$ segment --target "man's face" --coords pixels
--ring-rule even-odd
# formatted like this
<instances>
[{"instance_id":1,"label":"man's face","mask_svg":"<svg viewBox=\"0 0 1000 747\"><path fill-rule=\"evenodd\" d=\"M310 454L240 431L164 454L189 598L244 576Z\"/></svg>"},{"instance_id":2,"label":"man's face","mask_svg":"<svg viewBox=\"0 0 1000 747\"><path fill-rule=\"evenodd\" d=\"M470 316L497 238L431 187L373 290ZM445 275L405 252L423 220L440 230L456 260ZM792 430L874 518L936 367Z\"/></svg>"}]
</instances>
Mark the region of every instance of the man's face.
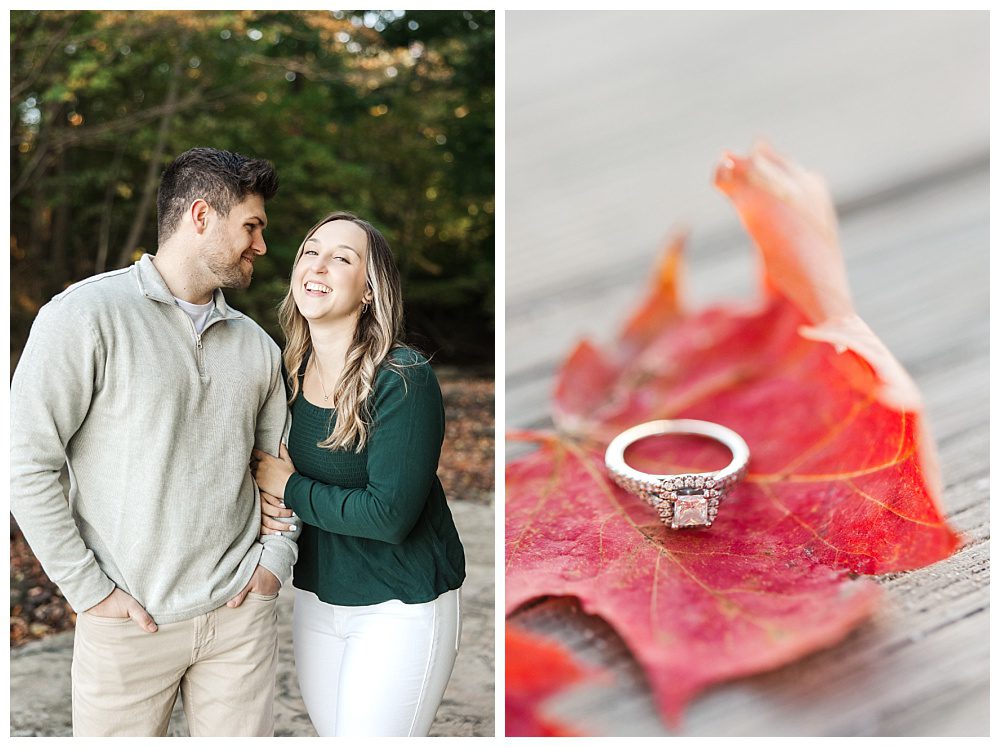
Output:
<instances>
[{"instance_id":1,"label":"man's face","mask_svg":"<svg viewBox=\"0 0 1000 747\"><path fill-rule=\"evenodd\" d=\"M267 222L263 198L258 195L250 195L230 210L228 216L223 217L212 211L214 219L209 245L203 255L206 266L214 275L220 288L246 289L250 284L253 271L253 263L256 257L266 253L266 245L263 238L263 232Z\"/></svg>"}]
</instances>

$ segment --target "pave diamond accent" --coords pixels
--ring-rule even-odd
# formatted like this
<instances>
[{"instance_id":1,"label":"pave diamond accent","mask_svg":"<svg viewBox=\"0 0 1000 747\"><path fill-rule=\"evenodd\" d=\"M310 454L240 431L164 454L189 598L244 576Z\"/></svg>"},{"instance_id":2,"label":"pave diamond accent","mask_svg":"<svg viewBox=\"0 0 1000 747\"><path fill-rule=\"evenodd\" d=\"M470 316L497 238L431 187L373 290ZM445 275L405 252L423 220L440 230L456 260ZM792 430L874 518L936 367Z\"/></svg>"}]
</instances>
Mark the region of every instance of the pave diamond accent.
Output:
<instances>
[{"instance_id":1,"label":"pave diamond accent","mask_svg":"<svg viewBox=\"0 0 1000 747\"><path fill-rule=\"evenodd\" d=\"M673 521L674 506L668 501L662 501L656 508L660 519L665 523Z\"/></svg>"},{"instance_id":2,"label":"pave diamond accent","mask_svg":"<svg viewBox=\"0 0 1000 747\"><path fill-rule=\"evenodd\" d=\"M724 482L705 475L680 475L661 479L653 483L637 483L635 488L640 497L657 512L658 517L666 525L674 529L711 526L718 514L719 503L723 496Z\"/></svg>"}]
</instances>

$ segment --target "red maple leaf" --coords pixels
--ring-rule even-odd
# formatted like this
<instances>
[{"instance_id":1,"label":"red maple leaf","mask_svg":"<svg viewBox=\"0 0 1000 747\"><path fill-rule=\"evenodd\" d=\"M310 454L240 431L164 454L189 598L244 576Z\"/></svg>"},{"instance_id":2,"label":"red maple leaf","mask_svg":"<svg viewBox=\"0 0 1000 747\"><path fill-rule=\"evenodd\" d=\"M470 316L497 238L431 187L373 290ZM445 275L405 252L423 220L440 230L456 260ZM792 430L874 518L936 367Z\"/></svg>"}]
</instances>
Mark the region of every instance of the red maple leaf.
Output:
<instances>
[{"instance_id":1,"label":"red maple leaf","mask_svg":"<svg viewBox=\"0 0 1000 747\"><path fill-rule=\"evenodd\" d=\"M505 730L507 736L579 736L578 732L545 712L545 702L550 696L599 677L597 671L581 664L560 644L512 625L507 625L505 636L506 687L505 692L506 713Z\"/></svg>"},{"instance_id":2,"label":"red maple leaf","mask_svg":"<svg viewBox=\"0 0 1000 747\"><path fill-rule=\"evenodd\" d=\"M554 412L559 434L519 433L511 437L539 442L541 449L507 467L507 613L533 597L571 594L615 628L646 671L664 716L676 722L686 702L708 684L772 668L839 640L873 610L879 591L872 582L850 579L849 572L873 574L920 567L948 556L958 543L938 509L939 476L917 389L900 365L852 309L831 201L822 179L785 160L761 142L747 159L725 153L716 173L716 184L731 198L763 256L763 299L751 307L722 306L689 315L678 304L681 238L672 241L648 299L642 302L610 351L581 342L558 375ZM659 418L692 418L720 423L742 434L752 453L748 477L731 492L710 529L675 531L664 526L651 508L609 481L602 455L611 438L629 426ZM627 453L630 465L653 474L695 472L724 467L729 453L704 439L672 437L642 440Z\"/></svg>"}]
</instances>

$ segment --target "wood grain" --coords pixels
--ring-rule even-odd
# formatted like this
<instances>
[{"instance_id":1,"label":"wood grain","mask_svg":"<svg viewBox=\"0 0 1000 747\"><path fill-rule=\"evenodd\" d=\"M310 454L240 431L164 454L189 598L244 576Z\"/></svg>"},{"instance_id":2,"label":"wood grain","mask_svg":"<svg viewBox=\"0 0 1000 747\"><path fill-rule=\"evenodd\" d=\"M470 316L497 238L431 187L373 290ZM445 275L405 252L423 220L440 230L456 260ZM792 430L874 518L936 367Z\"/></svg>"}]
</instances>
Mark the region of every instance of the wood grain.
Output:
<instances>
[{"instance_id":1,"label":"wood grain","mask_svg":"<svg viewBox=\"0 0 1000 747\"><path fill-rule=\"evenodd\" d=\"M826 177L835 197L851 286L858 311L911 373L924 395L930 427L938 444L944 479L943 507L965 543L953 557L928 568L881 579L888 596L878 615L841 644L790 666L713 689L692 704L680 733L687 735L986 735L989 730L989 589L988 50L987 16L980 12L940 13L511 13L507 14L506 427L546 427L555 368L579 337L608 341L640 295L668 231L684 219L693 230L687 252L686 300L692 308L756 293L756 255L729 205L708 184L714 162L725 146L744 153L756 135L767 135L778 149ZM585 660L611 669L615 683L563 698L556 710L593 734L665 735L638 667L612 629L566 600L548 600L519 612L521 622L564 640Z\"/></svg>"}]
</instances>

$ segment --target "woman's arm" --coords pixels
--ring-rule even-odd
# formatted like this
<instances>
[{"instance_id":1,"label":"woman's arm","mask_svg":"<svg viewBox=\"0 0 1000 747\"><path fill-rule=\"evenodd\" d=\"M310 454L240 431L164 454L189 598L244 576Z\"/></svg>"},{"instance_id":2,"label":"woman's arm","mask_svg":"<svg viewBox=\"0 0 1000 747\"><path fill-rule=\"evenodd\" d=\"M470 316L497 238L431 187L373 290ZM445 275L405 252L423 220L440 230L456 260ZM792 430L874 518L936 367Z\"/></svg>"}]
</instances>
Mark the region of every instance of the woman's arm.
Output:
<instances>
[{"instance_id":1,"label":"woman's arm","mask_svg":"<svg viewBox=\"0 0 1000 747\"><path fill-rule=\"evenodd\" d=\"M261 488L279 497L302 521L334 533L368 538L398 544L407 537L422 512L435 477L444 433L444 410L439 385L428 363L403 368L406 384L395 370L381 372L374 404L374 419L367 445L369 482L364 488L345 488L310 479L289 469L291 463L262 457L256 474Z\"/></svg>"}]
</instances>

